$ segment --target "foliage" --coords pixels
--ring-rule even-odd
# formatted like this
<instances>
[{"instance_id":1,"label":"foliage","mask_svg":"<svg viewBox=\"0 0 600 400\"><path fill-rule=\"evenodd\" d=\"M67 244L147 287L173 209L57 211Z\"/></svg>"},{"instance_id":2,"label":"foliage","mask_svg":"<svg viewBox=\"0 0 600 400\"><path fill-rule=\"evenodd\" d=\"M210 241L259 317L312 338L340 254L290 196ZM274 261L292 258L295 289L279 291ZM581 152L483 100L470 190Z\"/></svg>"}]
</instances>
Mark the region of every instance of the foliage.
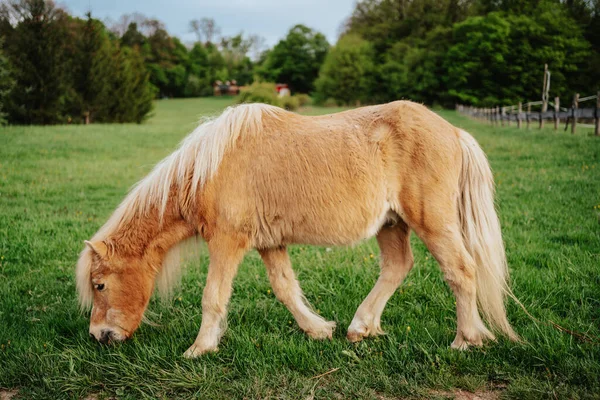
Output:
<instances>
[{"instance_id":1,"label":"foliage","mask_svg":"<svg viewBox=\"0 0 600 400\"><path fill-rule=\"evenodd\" d=\"M4 106L8 100L8 96L10 93L14 84L13 74L11 66L9 64L8 59L4 56L3 51L3 43L0 39L0 126L6 124L6 115L4 111Z\"/></svg>"},{"instance_id":2,"label":"foliage","mask_svg":"<svg viewBox=\"0 0 600 400\"><path fill-rule=\"evenodd\" d=\"M272 50L268 52L266 59L258 71L260 76L267 81L287 83L292 92L307 93L311 92L314 88L313 84L318 75L321 66L329 49L329 45L324 35L313 30L303 25L295 25L288 33L285 39L279 41Z\"/></svg>"},{"instance_id":3,"label":"foliage","mask_svg":"<svg viewBox=\"0 0 600 400\"><path fill-rule=\"evenodd\" d=\"M299 100L297 96L285 96L279 99L280 105L283 108L289 111L294 111L298 109L300 105L300 104Z\"/></svg>"},{"instance_id":4,"label":"foliage","mask_svg":"<svg viewBox=\"0 0 600 400\"><path fill-rule=\"evenodd\" d=\"M68 16L60 9L55 7L53 2L40 0L15 0L8 3L8 10L11 14L2 14L2 34L5 38L5 51L13 68L15 83L6 107L9 122L28 124L50 124L60 122L64 116L63 106L68 85L68 62L66 49L68 38ZM21 20L14 26L9 24L9 18L17 14Z\"/></svg>"},{"instance_id":5,"label":"foliage","mask_svg":"<svg viewBox=\"0 0 600 400\"><path fill-rule=\"evenodd\" d=\"M133 49L126 47L121 49L118 42L111 38L102 22L88 15L86 20L71 17L49 0L13 0L0 11L0 32L6 39L6 54L13 68L14 84L9 92L6 110L8 122L15 124L51 124L69 122L83 122L87 115L91 121L104 122L142 122L151 110L154 93L148 82L149 77L137 46Z\"/></svg>"},{"instance_id":6,"label":"foliage","mask_svg":"<svg viewBox=\"0 0 600 400\"><path fill-rule=\"evenodd\" d=\"M448 73L448 92L460 102L489 105L508 104L527 99L540 92L540 70L546 61L552 73L552 93L558 96L571 95L575 80L566 78L578 72L578 65L584 64L589 54L588 45L583 39L580 31L566 15L555 12L544 12L534 19L525 15L506 15L494 12L484 17L473 17L454 26L454 44L448 51L446 61Z\"/></svg>"},{"instance_id":7,"label":"foliage","mask_svg":"<svg viewBox=\"0 0 600 400\"><path fill-rule=\"evenodd\" d=\"M321 69L319 77L315 83L316 88L315 99L320 103L331 96L343 104L353 104L362 101L367 101L371 94L374 70L373 57L373 50L370 43L356 35L346 35L339 40L335 47L330 50Z\"/></svg>"},{"instance_id":8,"label":"foliage","mask_svg":"<svg viewBox=\"0 0 600 400\"><path fill-rule=\"evenodd\" d=\"M256 103L254 102L269 104L279 106L281 105L280 100L277 94L276 87L274 83L259 82L254 82L253 84L241 91L241 92L237 99L237 103Z\"/></svg>"},{"instance_id":9,"label":"foliage","mask_svg":"<svg viewBox=\"0 0 600 400\"><path fill-rule=\"evenodd\" d=\"M346 34L357 34L370 43L374 50L371 60L375 66L371 74L372 89L366 101L380 102L406 98L427 103L451 106L456 102L493 105L514 103L520 100L530 100L540 97L543 66L547 62L552 73L551 96L570 96L575 92L595 92L600 81L600 70L594 66L600 58L600 23L600 2L579 0L568 1L548 0L440 0L365 0L358 2L344 29ZM336 97L338 101L345 102L343 98Z\"/></svg>"},{"instance_id":10,"label":"foliage","mask_svg":"<svg viewBox=\"0 0 600 400\"><path fill-rule=\"evenodd\" d=\"M297 98L299 107L302 107L307 106L312 104L312 100L310 96L308 94L300 93L293 96Z\"/></svg>"},{"instance_id":11,"label":"foliage","mask_svg":"<svg viewBox=\"0 0 600 400\"><path fill-rule=\"evenodd\" d=\"M242 90L236 101L238 103L263 103L278 106L290 111L295 111L302 105L308 105L307 98L310 99L307 95L299 95L279 97L274 83L262 82L254 82L252 85Z\"/></svg>"}]
</instances>

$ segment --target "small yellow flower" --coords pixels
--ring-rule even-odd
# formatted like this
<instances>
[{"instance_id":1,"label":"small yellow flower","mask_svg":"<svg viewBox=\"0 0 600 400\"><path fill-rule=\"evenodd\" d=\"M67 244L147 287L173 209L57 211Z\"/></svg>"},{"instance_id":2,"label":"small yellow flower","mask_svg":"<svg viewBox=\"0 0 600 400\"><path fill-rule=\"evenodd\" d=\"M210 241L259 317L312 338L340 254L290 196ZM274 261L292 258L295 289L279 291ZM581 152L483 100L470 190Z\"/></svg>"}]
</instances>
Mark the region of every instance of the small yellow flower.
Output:
<instances>
[{"instance_id":1,"label":"small yellow flower","mask_svg":"<svg viewBox=\"0 0 600 400\"><path fill-rule=\"evenodd\" d=\"M374 254L370 254L370 257L371 259L374 258Z\"/></svg>"},{"instance_id":2,"label":"small yellow flower","mask_svg":"<svg viewBox=\"0 0 600 400\"><path fill-rule=\"evenodd\" d=\"M182 297L178 297L178 301L182 301Z\"/></svg>"},{"instance_id":3,"label":"small yellow flower","mask_svg":"<svg viewBox=\"0 0 600 400\"><path fill-rule=\"evenodd\" d=\"M271 292L271 291L269 288L267 291L267 294L270 294Z\"/></svg>"},{"instance_id":4,"label":"small yellow flower","mask_svg":"<svg viewBox=\"0 0 600 400\"><path fill-rule=\"evenodd\" d=\"M407 332L410 332L411 331L411 327L409 326L407 326L406 329Z\"/></svg>"}]
</instances>

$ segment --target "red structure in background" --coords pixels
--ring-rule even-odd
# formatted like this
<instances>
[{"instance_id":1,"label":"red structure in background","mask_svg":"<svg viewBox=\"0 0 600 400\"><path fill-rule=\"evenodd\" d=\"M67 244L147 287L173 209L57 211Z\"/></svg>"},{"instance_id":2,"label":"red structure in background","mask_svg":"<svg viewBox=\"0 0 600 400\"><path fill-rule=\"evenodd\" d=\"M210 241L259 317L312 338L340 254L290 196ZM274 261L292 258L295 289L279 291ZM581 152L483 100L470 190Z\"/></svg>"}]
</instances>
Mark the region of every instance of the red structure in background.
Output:
<instances>
[{"instance_id":1,"label":"red structure in background","mask_svg":"<svg viewBox=\"0 0 600 400\"><path fill-rule=\"evenodd\" d=\"M281 90L285 88L285 89L289 89L288 84L284 83L277 83L276 85L276 89L277 93L280 93Z\"/></svg>"}]
</instances>

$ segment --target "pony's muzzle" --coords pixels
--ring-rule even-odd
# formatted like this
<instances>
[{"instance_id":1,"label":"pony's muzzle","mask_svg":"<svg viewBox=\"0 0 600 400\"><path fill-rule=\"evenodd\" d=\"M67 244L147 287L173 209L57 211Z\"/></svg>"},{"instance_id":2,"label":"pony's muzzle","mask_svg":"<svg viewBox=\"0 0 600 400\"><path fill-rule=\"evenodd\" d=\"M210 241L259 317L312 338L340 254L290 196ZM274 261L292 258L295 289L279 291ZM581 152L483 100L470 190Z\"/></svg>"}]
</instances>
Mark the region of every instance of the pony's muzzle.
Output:
<instances>
[{"instance_id":1,"label":"pony's muzzle","mask_svg":"<svg viewBox=\"0 0 600 400\"><path fill-rule=\"evenodd\" d=\"M99 332L98 336L92 332L90 332L90 337L98 341L99 343L104 344L108 344L113 338L114 334L112 330L108 329L103 329Z\"/></svg>"}]
</instances>

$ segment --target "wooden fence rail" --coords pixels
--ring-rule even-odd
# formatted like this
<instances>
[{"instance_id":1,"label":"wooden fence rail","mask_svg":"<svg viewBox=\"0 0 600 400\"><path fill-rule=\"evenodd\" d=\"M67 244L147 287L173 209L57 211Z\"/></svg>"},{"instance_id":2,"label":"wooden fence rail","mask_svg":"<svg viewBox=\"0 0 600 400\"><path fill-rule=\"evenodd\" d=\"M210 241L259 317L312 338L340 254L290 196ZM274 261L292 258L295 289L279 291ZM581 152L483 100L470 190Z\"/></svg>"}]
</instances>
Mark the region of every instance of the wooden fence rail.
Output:
<instances>
[{"instance_id":1,"label":"wooden fence rail","mask_svg":"<svg viewBox=\"0 0 600 400\"><path fill-rule=\"evenodd\" d=\"M571 134L576 132L578 120L594 120L594 132L596 136L600 136L600 91L595 95L589 96L581 98L576 94L569 109L560 107L560 99L556 96L554 103L546 101L538 101L515 105L489 108L480 108L457 104L456 108L459 112L477 119L488 121L493 124L505 126L515 121L518 129L522 128L522 122L525 121L528 130L532 121L537 121L540 129L543 128L543 121L550 120L554 122L554 129L558 130L561 121L565 121L565 132L571 123ZM581 107L582 103L589 103L593 101L593 107ZM532 106L540 106L538 111L532 111ZM548 111L548 104L554 106ZM523 111L524 106L526 106L526 111Z\"/></svg>"}]
</instances>

